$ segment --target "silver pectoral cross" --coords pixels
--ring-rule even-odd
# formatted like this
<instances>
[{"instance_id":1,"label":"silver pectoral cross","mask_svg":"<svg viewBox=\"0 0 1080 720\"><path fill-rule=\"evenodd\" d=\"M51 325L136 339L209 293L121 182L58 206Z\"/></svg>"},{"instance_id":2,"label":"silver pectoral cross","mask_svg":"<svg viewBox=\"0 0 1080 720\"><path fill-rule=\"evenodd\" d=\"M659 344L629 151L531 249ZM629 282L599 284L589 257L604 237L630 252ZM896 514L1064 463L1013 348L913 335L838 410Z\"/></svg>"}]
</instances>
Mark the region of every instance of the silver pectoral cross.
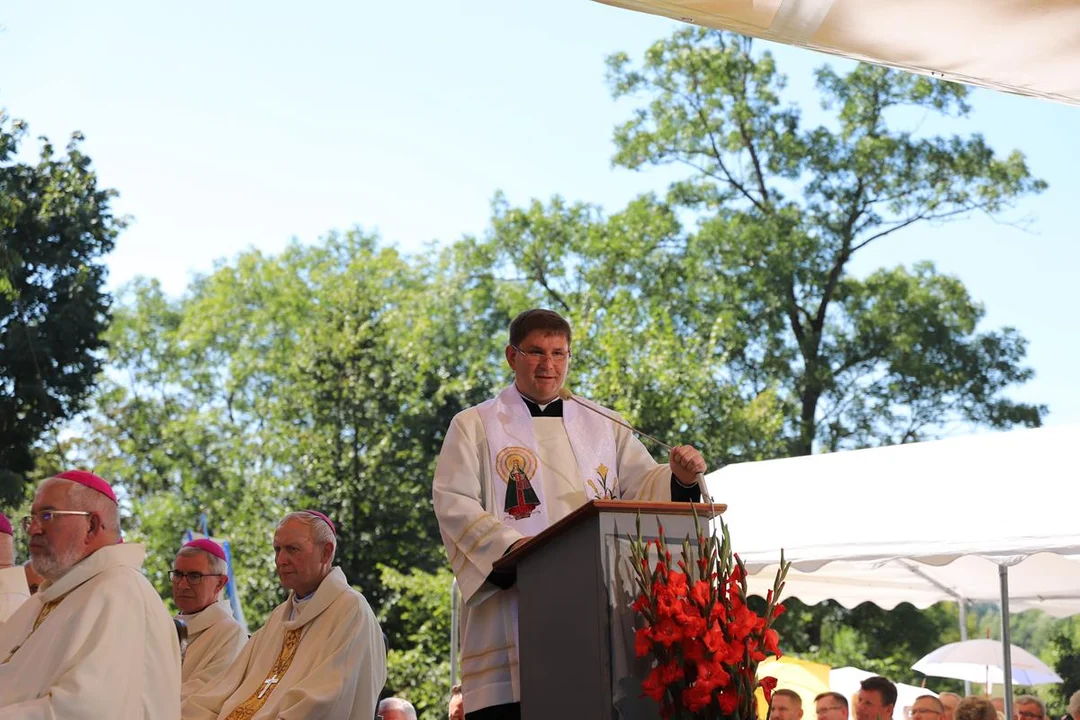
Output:
<instances>
[{"instance_id":1,"label":"silver pectoral cross","mask_svg":"<svg viewBox=\"0 0 1080 720\"><path fill-rule=\"evenodd\" d=\"M258 699L262 699L272 688L275 685L280 681L276 674L271 677L266 679L263 687L260 691L257 696Z\"/></svg>"}]
</instances>

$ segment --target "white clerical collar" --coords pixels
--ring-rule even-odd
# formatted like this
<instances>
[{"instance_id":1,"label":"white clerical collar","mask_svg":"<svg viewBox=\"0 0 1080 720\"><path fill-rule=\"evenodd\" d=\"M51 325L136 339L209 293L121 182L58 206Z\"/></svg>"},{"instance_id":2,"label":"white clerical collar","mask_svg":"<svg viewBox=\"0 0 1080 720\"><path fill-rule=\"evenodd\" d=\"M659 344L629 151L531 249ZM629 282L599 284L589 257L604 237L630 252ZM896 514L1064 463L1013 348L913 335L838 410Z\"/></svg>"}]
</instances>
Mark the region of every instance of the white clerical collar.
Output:
<instances>
[{"instance_id":1,"label":"white clerical collar","mask_svg":"<svg viewBox=\"0 0 1080 720\"><path fill-rule=\"evenodd\" d=\"M558 396L547 403L541 404L525 395L519 390L518 391L515 385L515 390L517 390L520 396L525 400L532 404L537 406L541 412L545 411L547 407L556 402L562 400Z\"/></svg>"},{"instance_id":2,"label":"white clerical collar","mask_svg":"<svg viewBox=\"0 0 1080 720\"><path fill-rule=\"evenodd\" d=\"M303 604L307 603L315 595L315 591L314 591L303 597L299 597L294 594L291 605L289 619L291 620L295 618L302 608Z\"/></svg>"}]
</instances>

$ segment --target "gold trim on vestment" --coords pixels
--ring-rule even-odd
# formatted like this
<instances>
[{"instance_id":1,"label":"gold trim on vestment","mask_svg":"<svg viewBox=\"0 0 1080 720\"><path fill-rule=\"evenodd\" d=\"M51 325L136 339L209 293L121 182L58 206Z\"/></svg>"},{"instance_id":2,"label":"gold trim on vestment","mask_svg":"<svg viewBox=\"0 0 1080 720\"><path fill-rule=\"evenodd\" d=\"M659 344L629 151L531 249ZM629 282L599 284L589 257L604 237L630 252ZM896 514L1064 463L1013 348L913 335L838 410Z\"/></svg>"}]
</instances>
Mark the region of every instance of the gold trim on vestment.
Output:
<instances>
[{"instance_id":1,"label":"gold trim on vestment","mask_svg":"<svg viewBox=\"0 0 1080 720\"><path fill-rule=\"evenodd\" d=\"M461 663L463 666L465 662L483 657L497 652L501 652L513 649L515 645L508 645L503 647L491 649L461 657Z\"/></svg>"},{"instance_id":2,"label":"gold trim on vestment","mask_svg":"<svg viewBox=\"0 0 1080 720\"><path fill-rule=\"evenodd\" d=\"M45 603L42 607L32 627L31 631L21 644L14 647L6 658L0 664L5 664L10 661L13 656L29 638L39 627L52 612L61 602L65 596L61 597L53 601Z\"/></svg>"},{"instance_id":3,"label":"gold trim on vestment","mask_svg":"<svg viewBox=\"0 0 1080 720\"><path fill-rule=\"evenodd\" d=\"M302 627L286 632L281 650L277 659L267 674L266 678L247 700L232 710L225 720L249 720L260 710L289 668L299 647L302 631Z\"/></svg>"},{"instance_id":4,"label":"gold trim on vestment","mask_svg":"<svg viewBox=\"0 0 1080 720\"><path fill-rule=\"evenodd\" d=\"M519 665L519 661L513 660L505 664L491 667L471 673L467 673L463 672L461 676L461 681L463 685L466 679L473 679L480 676L494 672L504 670L507 668L511 668Z\"/></svg>"},{"instance_id":5,"label":"gold trim on vestment","mask_svg":"<svg viewBox=\"0 0 1080 720\"><path fill-rule=\"evenodd\" d=\"M489 512L481 515L466 527L458 538L453 541L454 545L460 545L472 529L478 524L486 520L491 520L498 522Z\"/></svg>"},{"instance_id":6,"label":"gold trim on vestment","mask_svg":"<svg viewBox=\"0 0 1080 720\"><path fill-rule=\"evenodd\" d=\"M497 533L502 524L496 521L494 525L486 532L478 538L468 550L464 551L466 556L471 555L481 543L491 536Z\"/></svg>"}]
</instances>

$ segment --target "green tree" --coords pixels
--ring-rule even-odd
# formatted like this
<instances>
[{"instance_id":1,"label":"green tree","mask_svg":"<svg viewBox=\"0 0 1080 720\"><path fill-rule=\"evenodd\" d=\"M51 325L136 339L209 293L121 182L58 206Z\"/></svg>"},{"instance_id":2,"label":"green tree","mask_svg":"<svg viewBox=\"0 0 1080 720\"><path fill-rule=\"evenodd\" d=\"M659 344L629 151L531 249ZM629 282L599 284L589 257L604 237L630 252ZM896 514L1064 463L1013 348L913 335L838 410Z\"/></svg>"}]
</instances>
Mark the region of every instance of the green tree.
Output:
<instances>
[{"instance_id":1,"label":"green tree","mask_svg":"<svg viewBox=\"0 0 1080 720\"><path fill-rule=\"evenodd\" d=\"M775 392L769 386L746 398L720 378L716 364L724 355L726 315L710 314L707 299L712 293L708 271L694 260L699 250L694 236L686 234L671 206L650 195L640 197L621 211L606 217L599 208L583 203L569 204L557 196L547 205L534 201L528 207L514 208L499 194L494 202L491 234L484 239L490 256L486 259L503 284L526 289L520 307L550 306L568 316L574 332L574 359L568 376L576 391L613 407L646 432L673 442L691 442L700 449L713 467L738 459L760 459L783 454L782 417Z\"/></svg>"},{"instance_id":2,"label":"green tree","mask_svg":"<svg viewBox=\"0 0 1080 720\"><path fill-rule=\"evenodd\" d=\"M615 163L632 169L665 164L686 167L689 175L670 186L670 202L696 213L698 254L687 259L703 266L710 290L700 296L699 312L726 323L724 342L709 360L717 376L748 398L774 387L784 415L789 454L919 440L956 421L998 427L1039 424L1046 408L1010 401L1002 391L1032 376L1021 364L1027 344L1013 328L978 333L976 327L984 312L955 278L938 275L930 264L879 271L862 280L850 274L850 261L860 249L923 224L958 219L979 212L999 219L1022 196L1043 191L1045 183L1032 177L1019 151L1000 158L980 136L925 137L896 125L917 111L965 118L970 113L966 87L865 64L843 75L826 66L816 72L820 102L835 114L828 125L803 129L798 109L782 100L785 81L770 53L754 53L748 37L689 27L651 46L638 67L622 52L608 59L613 96L642 99L629 120L615 130Z\"/></svg>"},{"instance_id":3,"label":"green tree","mask_svg":"<svg viewBox=\"0 0 1080 720\"><path fill-rule=\"evenodd\" d=\"M383 695L404 697L413 704L422 720L440 720L446 716L450 685L450 670L451 592L453 576L445 567L431 574L416 570L406 573L382 566L382 583L388 593L379 614L380 622L385 626L402 628L397 643L392 642L388 654L388 676Z\"/></svg>"},{"instance_id":4,"label":"green tree","mask_svg":"<svg viewBox=\"0 0 1080 720\"><path fill-rule=\"evenodd\" d=\"M36 165L14 160L27 127L0 112L0 389L0 505L17 505L23 498L25 480L34 469L34 443L80 413L101 367L102 334L108 324L110 298L104 291L106 270L100 259L111 250L124 221L114 216L109 205L117 193L100 188L89 157L80 151L82 136L75 132L64 154L58 155L48 141L44 139Z\"/></svg>"},{"instance_id":5,"label":"green tree","mask_svg":"<svg viewBox=\"0 0 1080 720\"><path fill-rule=\"evenodd\" d=\"M183 298L168 299L155 282L137 281L122 292L110 334L110 374L103 382L81 443L89 464L123 485L132 508L131 535L151 546L148 572L163 594L167 592L166 572L183 530L196 527L200 513L207 512L213 533L232 539L241 594L248 620L256 627L281 597L273 571L271 545L274 524L287 510L314 507L332 514L339 528L338 564L377 608L384 594L377 565L432 571L445 562L430 501L430 480L443 433L455 411L489 396L498 376L499 340L509 318L497 289L464 269L476 256L467 243L424 258L404 256L360 231L332 235L308 248L294 245L275 257L249 251L194 282ZM399 629L388 627L393 642Z\"/></svg>"},{"instance_id":6,"label":"green tree","mask_svg":"<svg viewBox=\"0 0 1080 720\"><path fill-rule=\"evenodd\" d=\"M1053 668L1063 680L1062 684L1051 685L1052 697L1047 698L1048 705L1054 706L1050 709L1051 717L1057 717L1055 710L1062 713L1066 711L1071 695L1080 689L1080 645L1076 641L1074 625L1070 622L1068 626L1061 627L1050 641L1050 653L1053 657Z\"/></svg>"}]
</instances>

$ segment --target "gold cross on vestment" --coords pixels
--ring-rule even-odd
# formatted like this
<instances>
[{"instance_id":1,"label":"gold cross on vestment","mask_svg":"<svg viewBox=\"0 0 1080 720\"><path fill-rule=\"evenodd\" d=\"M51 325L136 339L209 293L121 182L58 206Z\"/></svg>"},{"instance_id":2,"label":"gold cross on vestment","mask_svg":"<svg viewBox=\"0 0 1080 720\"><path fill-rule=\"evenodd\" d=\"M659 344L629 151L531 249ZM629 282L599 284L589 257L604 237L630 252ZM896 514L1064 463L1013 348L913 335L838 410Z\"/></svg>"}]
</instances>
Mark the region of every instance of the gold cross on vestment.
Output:
<instances>
[{"instance_id":1,"label":"gold cross on vestment","mask_svg":"<svg viewBox=\"0 0 1080 720\"><path fill-rule=\"evenodd\" d=\"M280 681L276 674L264 680L264 686L259 692L257 696L261 700L272 688L275 685Z\"/></svg>"}]
</instances>

